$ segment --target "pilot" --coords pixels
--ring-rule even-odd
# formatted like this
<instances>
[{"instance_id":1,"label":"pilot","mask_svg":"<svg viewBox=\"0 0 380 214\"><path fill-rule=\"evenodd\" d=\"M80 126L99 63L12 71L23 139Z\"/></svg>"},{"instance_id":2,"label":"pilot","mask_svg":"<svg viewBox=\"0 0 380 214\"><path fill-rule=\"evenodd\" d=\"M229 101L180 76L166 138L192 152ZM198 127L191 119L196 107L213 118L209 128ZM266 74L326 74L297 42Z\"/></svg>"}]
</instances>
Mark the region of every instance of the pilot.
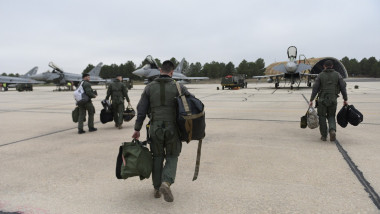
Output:
<instances>
[{"instance_id":1,"label":"pilot","mask_svg":"<svg viewBox=\"0 0 380 214\"><path fill-rule=\"evenodd\" d=\"M84 104L78 105L79 109L78 128L78 134L86 133L83 129L83 123L86 113L86 109L88 113L88 122L89 132L93 132L98 130L94 126L94 119L95 109L93 105L91 100L92 98L96 98L96 93L92 90L91 85L89 82L90 78L90 74L86 73L82 75L83 81L83 82L82 86L85 93L89 98L88 102Z\"/></svg>"},{"instance_id":2,"label":"pilot","mask_svg":"<svg viewBox=\"0 0 380 214\"><path fill-rule=\"evenodd\" d=\"M113 83L110 84L107 91L107 95L105 99L108 100L111 95L112 107L113 114L115 125L116 128L122 129L123 118L124 106L124 97L127 101L129 106L130 104L130 100L128 96L128 92L126 86L122 82L122 76L118 75Z\"/></svg>"},{"instance_id":3,"label":"pilot","mask_svg":"<svg viewBox=\"0 0 380 214\"><path fill-rule=\"evenodd\" d=\"M318 76L315 81L313 87L309 105L311 106L313 105L313 101L318 92L318 105L317 109L319 118L319 125L321 136L321 141L326 141L327 137L327 133L329 131L330 141L336 141L336 120L335 118L337 106L337 102L338 94L341 93L344 100L343 105L348 105L347 100L346 84L342 77L338 72L333 69L333 62L330 60L326 60L323 65L324 69ZM329 126L327 128L326 120L327 118Z\"/></svg>"},{"instance_id":4,"label":"pilot","mask_svg":"<svg viewBox=\"0 0 380 214\"><path fill-rule=\"evenodd\" d=\"M150 112L151 125L149 130L151 143L150 148L153 154L153 161L152 178L154 189L154 198L160 198L162 193L164 196L164 200L171 203L174 199L170 187L175 181L177 167L178 157L181 151L182 145L179 136L178 128L176 124L176 103L174 97L179 95L175 81L171 78L174 71L174 64L170 61L164 61L160 70L160 76L146 86L142 94L139 102L137 106L137 118L134 127L135 131L131 137L135 139L139 139L142 126L148 112ZM181 89L184 94L189 93L186 87L181 84ZM163 163L165 158L165 166Z\"/></svg>"}]
</instances>

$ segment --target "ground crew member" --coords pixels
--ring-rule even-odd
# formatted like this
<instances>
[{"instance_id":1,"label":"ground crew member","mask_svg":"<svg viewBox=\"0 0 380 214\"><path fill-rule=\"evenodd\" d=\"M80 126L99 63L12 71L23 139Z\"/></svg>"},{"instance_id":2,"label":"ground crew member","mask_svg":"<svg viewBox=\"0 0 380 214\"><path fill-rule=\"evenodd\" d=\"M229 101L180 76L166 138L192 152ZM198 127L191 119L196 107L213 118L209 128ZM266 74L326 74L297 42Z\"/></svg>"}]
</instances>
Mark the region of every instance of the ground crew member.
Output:
<instances>
[{"instance_id":1,"label":"ground crew member","mask_svg":"<svg viewBox=\"0 0 380 214\"><path fill-rule=\"evenodd\" d=\"M132 138L138 139L140 136L140 132L145 118L148 113L150 113L151 124L149 133L151 140L150 148L153 154L153 161L152 178L154 189L154 198L160 198L163 193L165 201L172 202L174 199L169 186L174 183L177 167L178 157L181 151L182 144L179 138L178 128L176 124L176 102L174 98L178 96L179 94L175 81L171 78L174 70L174 64L170 61L164 61L160 70L160 76L146 86L142 94L137 107L137 117ZM189 94L186 87L181 85L182 94ZM162 164L165 158L165 165Z\"/></svg>"},{"instance_id":2,"label":"ground crew member","mask_svg":"<svg viewBox=\"0 0 380 214\"><path fill-rule=\"evenodd\" d=\"M333 69L333 62L330 60L326 60L323 65L324 69L318 76L314 83L309 105L311 106L313 105L313 101L318 92L318 103L317 108L319 119L319 125L321 136L321 141L326 141L327 137L327 133L329 130L330 141L336 141L336 122L335 118L337 106L337 101L338 95L341 91L344 101L343 104L347 106L347 99L346 84L342 77L338 72ZM327 118L329 126L327 128L326 120Z\"/></svg>"},{"instance_id":3,"label":"ground crew member","mask_svg":"<svg viewBox=\"0 0 380 214\"><path fill-rule=\"evenodd\" d=\"M72 83L70 82L67 83L68 90L70 90L71 92L72 88Z\"/></svg>"},{"instance_id":4,"label":"ground crew member","mask_svg":"<svg viewBox=\"0 0 380 214\"><path fill-rule=\"evenodd\" d=\"M86 73L82 75L83 81L82 87L83 87L85 94L89 97L89 101L84 104L78 105L79 109L78 128L78 134L86 133L83 129L83 122L86 115L86 109L88 112L88 122L89 132L93 132L98 130L94 126L94 119L95 109L92 103L91 99L96 97L97 96L94 92L91 87L91 84L89 83L90 77L90 75Z\"/></svg>"},{"instance_id":5,"label":"ground crew member","mask_svg":"<svg viewBox=\"0 0 380 214\"><path fill-rule=\"evenodd\" d=\"M113 114L115 125L116 128L122 129L123 118L124 106L124 97L127 101L129 106L130 104L130 100L128 96L128 92L126 87L122 82L122 76L118 75L113 83L110 84L107 91L107 95L105 99L108 100L111 95L112 107Z\"/></svg>"}]
</instances>

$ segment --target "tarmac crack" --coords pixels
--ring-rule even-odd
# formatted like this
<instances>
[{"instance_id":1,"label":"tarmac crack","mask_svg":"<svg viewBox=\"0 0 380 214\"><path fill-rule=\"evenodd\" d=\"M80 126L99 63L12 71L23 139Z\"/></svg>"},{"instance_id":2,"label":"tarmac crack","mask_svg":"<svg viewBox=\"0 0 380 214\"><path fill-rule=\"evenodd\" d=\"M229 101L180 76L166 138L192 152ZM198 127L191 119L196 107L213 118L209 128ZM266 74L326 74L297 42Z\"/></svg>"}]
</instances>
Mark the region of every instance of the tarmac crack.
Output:
<instances>
[{"instance_id":1,"label":"tarmac crack","mask_svg":"<svg viewBox=\"0 0 380 214\"><path fill-rule=\"evenodd\" d=\"M338 149L349 166L356 177L363 186L365 190L369 195L369 196L377 208L380 210L380 197L371 185L366 179L363 174L358 168L356 164L354 163L350 157L347 152L341 145L337 139L335 142L335 143Z\"/></svg>"}]
</instances>

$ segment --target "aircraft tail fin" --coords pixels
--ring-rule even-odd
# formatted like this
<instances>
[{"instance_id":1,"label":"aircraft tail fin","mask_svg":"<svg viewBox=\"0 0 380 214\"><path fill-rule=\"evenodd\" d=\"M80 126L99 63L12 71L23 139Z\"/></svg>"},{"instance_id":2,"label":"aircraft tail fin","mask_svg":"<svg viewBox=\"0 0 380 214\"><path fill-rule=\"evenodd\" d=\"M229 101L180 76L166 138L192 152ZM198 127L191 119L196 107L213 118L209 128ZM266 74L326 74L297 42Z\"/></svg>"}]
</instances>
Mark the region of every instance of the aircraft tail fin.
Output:
<instances>
[{"instance_id":1,"label":"aircraft tail fin","mask_svg":"<svg viewBox=\"0 0 380 214\"><path fill-rule=\"evenodd\" d=\"M34 67L29 71L20 77L26 78L30 78L28 77L35 75L37 73L38 69L38 67L36 66Z\"/></svg>"},{"instance_id":2,"label":"aircraft tail fin","mask_svg":"<svg viewBox=\"0 0 380 214\"><path fill-rule=\"evenodd\" d=\"M178 73L182 73L184 61L185 61L185 58L183 58L180 63L175 69L174 72Z\"/></svg>"},{"instance_id":3,"label":"aircraft tail fin","mask_svg":"<svg viewBox=\"0 0 380 214\"><path fill-rule=\"evenodd\" d=\"M90 76L99 76L101 69L101 68L103 64L101 61L97 66L92 69L89 73Z\"/></svg>"}]
</instances>

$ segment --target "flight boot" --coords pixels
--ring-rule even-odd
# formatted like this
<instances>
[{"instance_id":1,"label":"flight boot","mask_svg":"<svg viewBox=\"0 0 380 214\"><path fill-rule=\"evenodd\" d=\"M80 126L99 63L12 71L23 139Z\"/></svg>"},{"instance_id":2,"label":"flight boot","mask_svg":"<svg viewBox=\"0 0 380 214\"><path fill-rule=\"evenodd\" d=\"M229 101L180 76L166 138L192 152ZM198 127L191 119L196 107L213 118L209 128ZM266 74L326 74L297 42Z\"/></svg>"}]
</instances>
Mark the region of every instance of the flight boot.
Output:
<instances>
[{"instance_id":1,"label":"flight boot","mask_svg":"<svg viewBox=\"0 0 380 214\"><path fill-rule=\"evenodd\" d=\"M120 126L119 124L118 129L122 129L123 128L121 124Z\"/></svg>"},{"instance_id":2,"label":"flight boot","mask_svg":"<svg viewBox=\"0 0 380 214\"><path fill-rule=\"evenodd\" d=\"M154 189L154 197L156 198L160 198L161 197L161 193L158 189Z\"/></svg>"},{"instance_id":3,"label":"flight boot","mask_svg":"<svg viewBox=\"0 0 380 214\"><path fill-rule=\"evenodd\" d=\"M329 133L330 137L330 141L335 141L336 139L336 131L332 129L332 131L331 129Z\"/></svg>"},{"instance_id":4,"label":"flight boot","mask_svg":"<svg viewBox=\"0 0 380 214\"><path fill-rule=\"evenodd\" d=\"M97 131L97 128L92 127L94 128L89 128L89 132L93 132Z\"/></svg>"},{"instance_id":5,"label":"flight boot","mask_svg":"<svg viewBox=\"0 0 380 214\"><path fill-rule=\"evenodd\" d=\"M160 186L159 190L164 196L164 200L167 202L173 202L174 200L174 198L170 189L170 184L166 182L162 182L161 186Z\"/></svg>"},{"instance_id":6,"label":"flight boot","mask_svg":"<svg viewBox=\"0 0 380 214\"><path fill-rule=\"evenodd\" d=\"M327 137L323 136L322 135L320 139L323 141L327 141Z\"/></svg>"},{"instance_id":7,"label":"flight boot","mask_svg":"<svg viewBox=\"0 0 380 214\"><path fill-rule=\"evenodd\" d=\"M78 134L82 134L86 132L82 129L78 129Z\"/></svg>"}]
</instances>

